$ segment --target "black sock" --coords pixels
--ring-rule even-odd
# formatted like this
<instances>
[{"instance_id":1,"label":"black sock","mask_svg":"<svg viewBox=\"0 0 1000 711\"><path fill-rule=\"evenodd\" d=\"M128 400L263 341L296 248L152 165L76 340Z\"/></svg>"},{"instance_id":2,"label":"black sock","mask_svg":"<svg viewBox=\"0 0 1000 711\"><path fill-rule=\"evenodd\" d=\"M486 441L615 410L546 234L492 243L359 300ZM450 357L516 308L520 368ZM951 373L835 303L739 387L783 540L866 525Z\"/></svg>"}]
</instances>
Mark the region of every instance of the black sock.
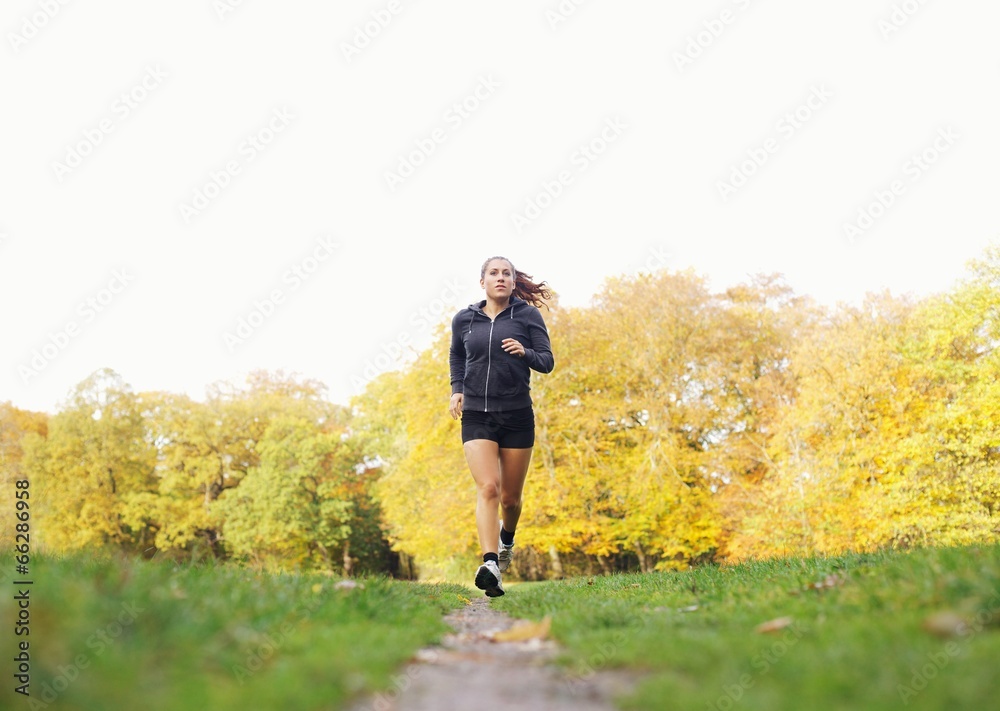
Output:
<instances>
[{"instance_id":1,"label":"black sock","mask_svg":"<svg viewBox=\"0 0 1000 711\"><path fill-rule=\"evenodd\" d=\"M496 563L498 563L498 553L485 553L483 556L483 563L487 562L491 560Z\"/></svg>"},{"instance_id":2,"label":"black sock","mask_svg":"<svg viewBox=\"0 0 1000 711\"><path fill-rule=\"evenodd\" d=\"M512 545L514 541L514 532L508 532L505 528L501 526L500 533L500 540L506 545Z\"/></svg>"}]
</instances>

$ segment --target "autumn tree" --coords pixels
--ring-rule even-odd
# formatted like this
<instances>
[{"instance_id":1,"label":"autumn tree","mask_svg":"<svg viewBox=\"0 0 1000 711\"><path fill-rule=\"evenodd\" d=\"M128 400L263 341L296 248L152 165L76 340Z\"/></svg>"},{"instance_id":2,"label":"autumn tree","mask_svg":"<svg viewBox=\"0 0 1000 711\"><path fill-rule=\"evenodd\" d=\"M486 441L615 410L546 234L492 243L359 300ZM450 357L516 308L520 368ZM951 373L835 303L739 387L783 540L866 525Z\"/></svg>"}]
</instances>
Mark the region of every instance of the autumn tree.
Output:
<instances>
[{"instance_id":1,"label":"autumn tree","mask_svg":"<svg viewBox=\"0 0 1000 711\"><path fill-rule=\"evenodd\" d=\"M953 545L996 540L1000 531L998 508L1000 481L997 453L998 312L1000 308L1000 260L995 249L972 265L972 276L950 292L917 302L884 294L870 294L860 307L841 305L827 312L798 344L792 357L796 385L794 399L784 410L769 455L774 465L758 486L747 487L726 552L734 557L827 553L892 546Z\"/></svg>"},{"instance_id":2,"label":"autumn tree","mask_svg":"<svg viewBox=\"0 0 1000 711\"><path fill-rule=\"evenodd\" d=\"M322 567L329 569L334 567L333 551L347 540L350 532L351 502L338 496L342 478L354 475L353 463L345 454L346 446L337 432L325 431L312 422L289 416L279 416L272 420L257 448L261 460L247 472L239 486L225 490L213 508L224 522L224 544L235 554L280 568Z\"/></svg>"},{"instance_id":3,"label":"autumn tree","mask_svg":"<svg viewBox=\"0 0 1000 711\"><path fill-rule=\"evenodd\" d=\"M394 549L406 556L416 558L425 577L447 575L457 560L473 561L478 546L474 516L475 498L472 480L465 462L460 435L460 422L453 420L447 410L450 393L448 358L450 335L442 329L436 335L434 343L403 371L388 372L373 380L363 394L354 400L355 417L352 424L362 451L371 458L379 458L381 475L374 492L382 513L386 534Z\"/></svg>"},{"instance_id":4,"label":"autumn tree","mask_svg":"<svg viewBox=\"0 0 1000 711\"><path fill-rule=\"evenodd\" d=\"M3 492L0 496L0 502L6 511L15 511L15 482L24 479L32 481L31 471L22 465L24 457L24 438L29 435L44 439L48 429L48 416L44 413L31 412L14 407L10 402L0 403L0 486ZM0 545L5 546L5 550L12 550L14 542L14 525L4 525L0 530ZM28 496L29 516L38 497L32 500L29 485Z\"/></svg>"},{"instance_id":5,"label":"autumn tree","mask_svg":"<svg viewBox=\"0 0 1000 711\"><path fill-rule=\"evenodd\" d=\"M47 437L36 434L26 437L24 465L36 482L37 521L35 531L43 546L58 550L70 550L111 545L137 551L151 545L157 526L149 514L148 503L156 488L154 473L156 452L148 441L137 397L116 372L106 369L95 373L77 386L63 410L50 418Z\"/></svg>"},{"instance_id":6,"label":"autumn tree","mask_svg":"<svg viewBox=\"0 0 1000 711\"><path fill-rule=\"evenodd\" d=\"M314 380L301 379L278 372L254 371L242 385L221 380L209 387L207 402L201 403L184 396L165 393L144 393L141 397L150 438L157 451L157 496L148 504L161 524L154 543L160 551L196 551L200 547L217 556L225 555L220 540L221 520L212 506L223 492L239 485L248 472L260 462L259 444L274 417L296 417L315 424L326 422L337 409L325 400L325 386Z\"/></svg>"}]
</instances>

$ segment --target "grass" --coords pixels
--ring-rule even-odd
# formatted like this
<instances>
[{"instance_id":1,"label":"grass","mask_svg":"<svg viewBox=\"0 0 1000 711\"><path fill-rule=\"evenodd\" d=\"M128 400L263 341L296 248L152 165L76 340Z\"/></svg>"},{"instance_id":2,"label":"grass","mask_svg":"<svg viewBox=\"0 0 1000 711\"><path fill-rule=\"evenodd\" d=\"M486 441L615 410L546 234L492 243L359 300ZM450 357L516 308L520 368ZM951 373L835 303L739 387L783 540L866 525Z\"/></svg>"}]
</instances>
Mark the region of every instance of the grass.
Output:
<instances>
[{"instance_id":1,"label":"grass","mask_svg":"<svg viewBox=\"0 0 1000 711\"><path fill-rule=\"evenodd\" d=\"M563 643L571 681L604 669L626 669L636 677L635 693L620 701L624 709L812 710L973 709L995 708L1000 668L1000 546L766 561L672 573L634 574L515 585L491 604L515 617L538 619L551 615L553 635ZM423 585L374 577L358 580L364 587L337 589L339 579L318 574L274 575L229 565L174 566L165 562L99 558L34 556L32 562L30 649L32 709L174 711L193 709L336 709L367 692L388 688L412 653L448 631L440 617L474 594L467 588L451 584ZM16 654L14 586L0 598L0 618L8 621L8 660ZM788 624L771 633L756 632L759 624L786 617Z\"/></svg>"},{"instance_id":2,"label":"grass","mask_svg":"<svg viewBox=\"0 0 1000 711\"><path fill-rule=\"evenodd\" d=\"M454 585L423 585L373 577L358 580L364 587L336 589L338 579L318 574L282 575L259 573L229 565L174 566L163 562L80 557L31 557L30 637L14 637L12 624L17 617L11 586L0 599L0 617L9 622L4 669L11 669L17 641L30 640L31 698L23 707L87 711L126 709L142 711L188 711L192 709L337 709L358 694L391 687L392 675L418 648L439 638L447 629L441 614L464 604L470 590ZM17 685L7 674L7 686ZM9 687L3 696L16 696Z\"/></svg>"},{"instance_id":3,"label":"grass","mask_svg":"<svg viewBox=\"0 0 1000 711\"><path fill-rule=\"evenodd\" d=\"M552 616L552 633L567 649L563 659L572 680L602 669L633 669L638 680L633 694L619 701L623 709L735 709L771 711L996 708L1000 676L1000 546L953 549L929 549L808 559L789 559L696 569L688 572L621 575L522 585L494 602L495 607L517 617L533 619ZM755 631L759 624L786 617L791 623L769 634Z\"/></svg>"}]
</instances>

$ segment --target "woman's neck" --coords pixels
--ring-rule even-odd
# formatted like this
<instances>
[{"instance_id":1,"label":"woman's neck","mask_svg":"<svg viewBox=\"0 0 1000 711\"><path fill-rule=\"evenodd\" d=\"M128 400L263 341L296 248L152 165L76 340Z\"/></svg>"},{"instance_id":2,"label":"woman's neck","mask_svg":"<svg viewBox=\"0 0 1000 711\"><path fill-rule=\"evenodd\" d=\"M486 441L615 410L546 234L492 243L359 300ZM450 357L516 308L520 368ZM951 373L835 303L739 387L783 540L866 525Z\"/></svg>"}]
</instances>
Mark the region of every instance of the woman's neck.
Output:
<instances>
[{"instance_id":1,"label":"woman's neck","mask_svg":"<svg viewBox=\"0 0 1000 711\"><path fill-rule=\"evenodd\" d=\"M487 297L483 310L490 319L495 319L509 304L509 297L501 302Z\"/></svg>"}]
</instances>

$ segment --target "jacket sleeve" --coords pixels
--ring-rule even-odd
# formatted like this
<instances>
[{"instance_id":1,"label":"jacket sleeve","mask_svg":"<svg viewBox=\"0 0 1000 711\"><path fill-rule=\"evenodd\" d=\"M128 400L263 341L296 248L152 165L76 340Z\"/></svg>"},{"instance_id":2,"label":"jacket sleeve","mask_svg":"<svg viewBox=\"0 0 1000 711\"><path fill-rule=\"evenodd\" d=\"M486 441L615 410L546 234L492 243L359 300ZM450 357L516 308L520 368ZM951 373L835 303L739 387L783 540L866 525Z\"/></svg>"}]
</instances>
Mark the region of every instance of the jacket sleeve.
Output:
<instances>
[{"instance_id":1,"label":"jacket sleeve","mask_svg":"<svg viewBox=\"0 0 1000 711\"><path fill-rule=\"evenodd\" d=\"M463 337L463 329L462 320L463 312L459 312L452 319L452 337L449 356L451 388L451 394L464 393L464 384L466 365L466 352Z\"/></svg>"},{"instance_id":2,"label":"jacket sleeve","mask_svg":"<svg viewBox=\"0 0 1000 711\"><path fill-rule=\"evenodd\" d=\"M530 307L527 326L530 342L525 348L525 358L529 367L541 373L550 373L554 367L554 360L549 337L545 323L538 309L534 307Z\"/></svg>"}]
</instances>

